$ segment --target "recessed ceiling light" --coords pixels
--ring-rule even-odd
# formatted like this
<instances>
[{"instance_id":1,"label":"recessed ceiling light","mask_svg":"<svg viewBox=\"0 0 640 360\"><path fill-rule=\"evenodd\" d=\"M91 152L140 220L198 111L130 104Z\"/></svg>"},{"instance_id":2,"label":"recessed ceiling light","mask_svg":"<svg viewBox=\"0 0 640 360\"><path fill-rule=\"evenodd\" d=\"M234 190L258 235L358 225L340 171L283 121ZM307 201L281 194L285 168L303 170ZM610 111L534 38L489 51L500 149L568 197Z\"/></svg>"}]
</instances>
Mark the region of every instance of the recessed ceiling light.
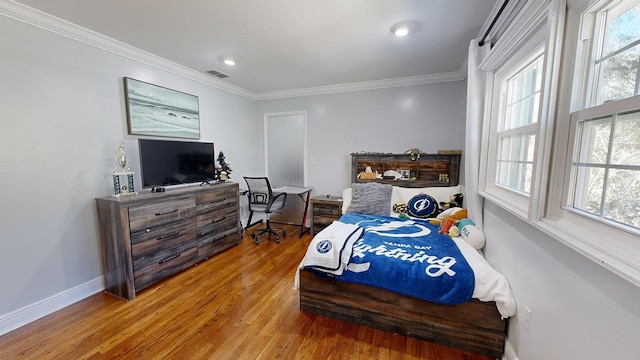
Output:
<instances>
[{"instance_id":1,"label":"recessed ceiling light","mask_svg":"<svg viewBox=\"0 0 640 360\"><path fill-rule=\"evenodd\" d=\"M224 63L231 66L235 65L235 60L231 58L225 58L224 61Z\"/></svg>"},{"instance_id":2,"label":"recessed ceiling light","mask_svg":"<svg viewBox=\"0 0 640 360\"><path fill-rule=\"evenodd\" d=\"M391 32L395 35L399 37L402 37L407 35L411 32L413 25L412 27L413 24L409 22L399 22L401 23L394 24L390 29Z\"/></svg>"}]
</instances>

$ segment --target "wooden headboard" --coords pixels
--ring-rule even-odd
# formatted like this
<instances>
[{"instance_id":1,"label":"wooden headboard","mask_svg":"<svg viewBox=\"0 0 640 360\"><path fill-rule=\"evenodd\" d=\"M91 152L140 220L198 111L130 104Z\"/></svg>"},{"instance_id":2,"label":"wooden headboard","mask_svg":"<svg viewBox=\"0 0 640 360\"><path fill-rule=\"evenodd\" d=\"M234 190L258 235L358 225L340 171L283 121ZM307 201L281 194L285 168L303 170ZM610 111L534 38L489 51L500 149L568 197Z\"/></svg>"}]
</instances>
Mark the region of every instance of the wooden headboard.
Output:
<instances>
[{"instance_id":1,"label":"wooden headboard","mask_svg":"<svg viewBox=\"0 0 640 360\"><path fill-rule=\"evenodd\" d=\"M385 183L403 187L434 187L456 186L459 182L459 171L461 154L421 154L416 160L412 160L411 155L407 154L360 153L352 153L352 171L351 178L353 183L374 182ZM361 172L365 172L368 166L373 172L377 172L382 175L385 171L392 170L399 171L408 170L409 175L407 179L402 180L374 179L366 179L358 176Z\"/></svg>"}]
</instances>

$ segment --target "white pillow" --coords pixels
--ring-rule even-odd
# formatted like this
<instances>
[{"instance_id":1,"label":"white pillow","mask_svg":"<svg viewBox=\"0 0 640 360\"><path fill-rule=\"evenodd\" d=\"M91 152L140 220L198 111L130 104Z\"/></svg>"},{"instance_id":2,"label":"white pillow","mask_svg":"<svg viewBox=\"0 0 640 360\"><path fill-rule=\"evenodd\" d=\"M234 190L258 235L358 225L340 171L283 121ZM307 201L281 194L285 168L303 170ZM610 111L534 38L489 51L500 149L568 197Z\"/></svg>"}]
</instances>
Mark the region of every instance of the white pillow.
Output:
<instances>
[{"instance_id":1,"label":"white pillow","mask_svg":"<svg viewBox=\"0 0 640 360\"><path fill-rule=\"evenodd\" d=\"M452 195L459 193L462 193L462 189L461 185L455 185L457 186L444 187L408 188L393 186L389 208L389 212L390 216L394 216L392 208L395 203L400 202L408 203L408 201L414 196L423 193L433 196L437 201L438 203L443 202L449 202ZM342 191L343 204L342 207L342 214L346 213L346 210L351 202L352 196L351 188L347 188Z\"/></svg>"},{"instance_id":2,"label":"white pillow","mask_svg":"<svg viewBox=\"0 0 640 360\"><path fill-rule=\"evenodd\" d=\"M342 206L342 213L345 214L351 202L352 198L352 189L350 188L344 188L342 192L343 205ZM393 199L393 190L392 192L392 201Z\"/></svg>"}]
</instances>

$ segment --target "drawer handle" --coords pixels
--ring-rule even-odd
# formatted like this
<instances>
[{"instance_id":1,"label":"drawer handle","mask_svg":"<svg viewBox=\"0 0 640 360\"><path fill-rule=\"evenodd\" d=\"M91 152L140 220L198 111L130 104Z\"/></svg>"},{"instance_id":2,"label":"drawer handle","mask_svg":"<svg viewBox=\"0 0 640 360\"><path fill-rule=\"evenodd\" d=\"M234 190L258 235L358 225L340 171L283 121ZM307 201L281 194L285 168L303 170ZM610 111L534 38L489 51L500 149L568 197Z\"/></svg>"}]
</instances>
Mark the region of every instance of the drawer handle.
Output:
<instances>
[{"instance_id":1,"label":"drawer handle","mask_svg":"<svg viewBox=\"0 0 640 360\"><path fill-rule=\"evenodd\" d=\"M162 264L171 260L178 258L181 254L182 253L178 253L173 255L172 255L159 261L158 264Z\"/></svg>"},{"instance_id":2,"label":"drawer handle","mask_svg":"<svg viewBox=\"0 0 640 360\"><path fill-rule=\"evenodd\" d=\"M223 217L219 219L215 219L211 221L211 223L215 223L223 221L228 217L226 216Z\"/></svg>"},{"instance_id":3,"label":"drawer handle","mask_svg":"<svg viewBox=\"0 0 640 360\"><path fill-rule=\"evenodd\" d=\"M155 216L167 215L173 213L177 212L180 210L177 208L173 210L168 212L162 213L155 213Z\"/></svg>"},{"instance_id":4,"label":"drawer handle","mask_svg":"<svg viewBox=\"0 0 640 360\"><path fill-rule=\"evenodd\" d=\"M207 241L207 244L213 243L218 241L223 237L219 237L217 238L212 238Z\"/></svg>"},{"instance_id":5,"label":"drawer handle","mask_svg":"<svg viewBox=\"0 0 640 360\"><path fill-rule=\"evenodd\" d=\"M178 231L173 232L175 233L165 234L167 235L162 235L156 238L156 240L160 240L165 239L169 237L173 237L178 235L181 233Z\"/></svg>"},{"instance_id":6,"label":"drawer handle","mask_svg":"<svg viewBox=\"0 0 640 360\"><path fill-rule=\"evenodd\" d=\"M210 203L213 204L223 202L227 201L226 200L226 198L222 198L224 199L215 200L211 200Z\"/></svg>"}]
</instances>

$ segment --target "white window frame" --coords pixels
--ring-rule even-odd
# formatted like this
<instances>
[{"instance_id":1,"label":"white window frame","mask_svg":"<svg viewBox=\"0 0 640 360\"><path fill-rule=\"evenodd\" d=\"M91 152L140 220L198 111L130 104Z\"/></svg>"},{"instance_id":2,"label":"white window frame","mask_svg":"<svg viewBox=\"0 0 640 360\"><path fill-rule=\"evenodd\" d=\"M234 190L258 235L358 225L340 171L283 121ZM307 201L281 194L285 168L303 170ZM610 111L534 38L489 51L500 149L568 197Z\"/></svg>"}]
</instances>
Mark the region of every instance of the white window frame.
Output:
<instances>
[{"instance_id":1,"label":"white window frame","mask_svg":"<svg viewBox=\"0 0 640 360\"><path fill-rule=\"evenodd\" d=\"M640 233L635 229L617 225L613 222L575 210L569 206L569 197L574 144L575 145L576 120L594 115L616 112L640 103L640 96L593 107L588 106L595 93L593 89L594 77L593 68L590 64L598 54L592 51L595 38L594 31L596 18L595 14L606 6L608 1L600 0L593 0L587 5L570 6L567 12L567 32L565 36L564 56L559 89L558 114L555 126L554 154L553 154L545 216L533 224L575 250L640 287Z\"/></svg>"},{"instance_id":2,"label":"white window frame","mask_svg":"<svg viewBox=\"0 0 640 360\"><path fill-rule=\"evenodd\" d=\"M555 88L557 88L557 71L559 59L556 49L561 43L555 40L557 31L562 28L564 17L564 1L528 1L480 66L481 69L488 72L483 133L484 142L481 151L481 162L479 188L480 195L517 216L529 221L535 221L541 217L545 197L548 169L544 164L548 164L550 151L550 142L555 106ZM498 140L498 125L501 120L501 85L505 79L541 49L544 53L544 68L538 118L537 122L531 126L535 131L535 149L530 190L528 195L504 187L496 184Z\"/></svg>"}]
</instances>

